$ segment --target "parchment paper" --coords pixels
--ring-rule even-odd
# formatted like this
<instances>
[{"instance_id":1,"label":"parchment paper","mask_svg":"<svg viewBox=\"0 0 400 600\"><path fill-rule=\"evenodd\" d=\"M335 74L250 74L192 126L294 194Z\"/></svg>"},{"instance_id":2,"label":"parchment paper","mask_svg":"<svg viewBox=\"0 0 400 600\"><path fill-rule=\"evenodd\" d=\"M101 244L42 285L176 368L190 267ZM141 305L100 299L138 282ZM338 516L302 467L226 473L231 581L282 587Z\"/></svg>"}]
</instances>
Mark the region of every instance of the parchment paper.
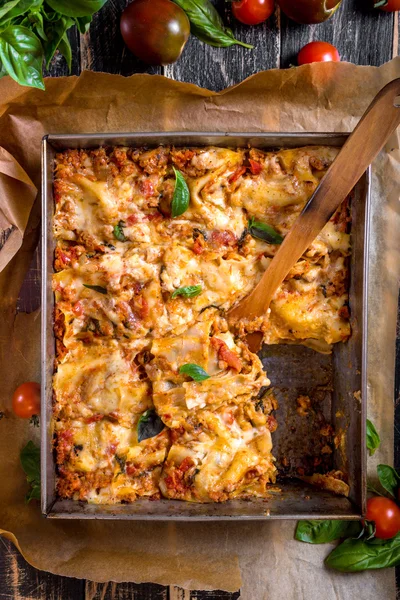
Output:
<instances>
[{"instance_id":1,"label":"parchment paper","mask_svg":"<svg viewBox=\"0 0 400 600\"><path fill-rule=\"evenodd\" d=\"M294 522L208 523L63 522L41 518L37 503L23 504L27 487L19 462L19 452L26 440L37 438L37 432L25 422L14 418L10 411L12 391L20 382L39 379L39 313L15 315L15 302L36 242L39 216L38 200L31 209L35 190L40 184L40 141L43 133L194 130L213 131L351 131L376 92L391 79L400 76L400 58L379 68L330 63L309 65L289 70L263 72L230 89L215 93L158 76L136 75L129 77L86 72L79 77L47 79L45 92L20 87L8 78L0 80L0 206L3 215L0 228L10 223L25 237L20 251L15 255L18 243L5 245L0 252L0 293L0 409L6 413L0 424L0 532L16 543L31 565L55 573L100 581L151 581L166 585L173 584L192 589L241 589L244 600L341 600L395 598L394 570L378 571L346 576L325 569L322 562L332 546L312 546L293 541ZM370 466L373 473L377 462L392 462L395 327L399 269L399 201L400 159L398 135L394 135L374 164L370 266L369 329L369 411L383 439L383 446ZM12 167L13 186L2 185ZM15 166L8 152L19 162Z\"/></svg>"}]
</instances>

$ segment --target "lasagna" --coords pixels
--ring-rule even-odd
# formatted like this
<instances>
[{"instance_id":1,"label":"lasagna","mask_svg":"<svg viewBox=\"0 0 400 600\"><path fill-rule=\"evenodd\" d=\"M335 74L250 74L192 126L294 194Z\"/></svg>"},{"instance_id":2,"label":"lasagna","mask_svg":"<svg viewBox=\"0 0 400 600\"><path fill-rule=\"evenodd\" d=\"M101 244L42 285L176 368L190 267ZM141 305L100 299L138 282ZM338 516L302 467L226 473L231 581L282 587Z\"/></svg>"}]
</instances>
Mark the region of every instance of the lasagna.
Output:
<instances>
[{"instance_id":1,"label":"lasagna","mask_svg":"<svg viewBox=\"0 0 400 600\"><path fill-rule=\"evenodd\" d=\"M160 147L152 149L120 147L89 150L68 150L57 155L55 162L53 230L56 242L54 268L56 361L53 383L54 442L57 465L57 495L97 503L131 502L141 497L177 499L195 502L219 502L234 498L265 497L276 476L271 435L278 425L273 413L276 405L260 360L246 345L246 333L259 330L266 344L307 344L324 352L350 336L348 301L348 273L350 206L346 200L281 284L266 314L253 321L244 320L230 329L225 314L253 289L339 150L327 146L280 150ZM179 194L187 203L177 211L173 208Z\"/></svg>"}]
</instances>

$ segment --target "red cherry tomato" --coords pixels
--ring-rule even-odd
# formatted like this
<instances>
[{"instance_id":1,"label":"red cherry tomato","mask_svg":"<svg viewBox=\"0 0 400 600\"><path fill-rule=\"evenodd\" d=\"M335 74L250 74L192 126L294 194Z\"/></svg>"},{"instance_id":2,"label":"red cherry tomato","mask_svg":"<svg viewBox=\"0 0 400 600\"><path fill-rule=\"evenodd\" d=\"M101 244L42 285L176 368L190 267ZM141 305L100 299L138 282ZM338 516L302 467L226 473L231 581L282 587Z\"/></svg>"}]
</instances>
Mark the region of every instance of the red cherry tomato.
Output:
<instances>
[{"instance_id":1,"label":"red cherry tomato","mask_svg":"<svg viewBox=\"0 0 400 600\"><path fill-rule=\"evenodd\" d=\"M332 45L326 42L320 41L314 41L304 46L300 51L298 55L298 64L302 65L315 62L319 62L340 61L340 56L336 48Z\"/></svg>"},{"instance_id":2,"label":"red cherry tomato","mask_svg":"<svg viewBox=\"0 0 400 600\"><path fill-rule=\"evenodd\" d=\"M240 0L232 2L232 12L236 19L247 25L255 25L263 22L271 16L274 11L274 0Z\"/></svg>"},{"instance_id":3,"label":"red cherry tomato","mask_svg":"<svg viewBox=\"0 0 400 600\"><path fill-rule=\"evenodd\" d=\"M400 530L400 508L395 502L385 497L376 496L369 499L367 505L366 519L375 522L376 532L375 534L377 538L385 539L389 539L395 536Z\"/></svg>"},{"instance_id":4,"label":"red cherry tomato","mask_svg":"<svg viewBox=\"0 0 400 600\"><path fill-rule=\"evenodd\" d=\"M186 13L176 4L168 0L135 0L126 7L121 16L120 27L122 36L126 45L138 58L152 65L165 65L175 62L181 54L190 34L190 24Z\"/></svg>"},{"instance_id":5,"label":"red cherry tomato","mask_svg":"<svg viewBox=\"0 0 400 600\"><path fill-rule=\"evenodd\" d=\"M399 11L400 9L400 0L388 0L386 5L379 7L382 10L388 12L392 12Z\"/></svg>"},{"instance_id":6,"label":"red cherry tomato","mask_svg":"<svg viewBox=\"0 0 400 600\"><path fill-rule=\"evenodd\" d=\"M16 416L23 418L30 418L34 415L39 415L40 411L40 385L35 382L28 382L20 385L14 392L12 400L12 407Z\"/></svg>"}]
</instances>

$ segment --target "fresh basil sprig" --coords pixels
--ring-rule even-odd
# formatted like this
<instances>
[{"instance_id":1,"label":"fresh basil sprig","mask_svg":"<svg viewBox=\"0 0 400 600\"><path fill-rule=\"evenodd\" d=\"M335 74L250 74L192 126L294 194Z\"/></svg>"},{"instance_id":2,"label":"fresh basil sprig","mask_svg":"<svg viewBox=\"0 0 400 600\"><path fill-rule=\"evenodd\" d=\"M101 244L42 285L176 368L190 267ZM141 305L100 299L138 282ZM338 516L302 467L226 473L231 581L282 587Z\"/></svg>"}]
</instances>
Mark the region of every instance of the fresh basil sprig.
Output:
<instances>
[{"instance_id":1,"label":"fresh basil sprig","mask_svg":"<svg viewBox=\"0 0 400 600\"><path fill-rule=\"evenodd\" d=\"M248 226L250 234L254 237L262 240L270 244L281 244L283 241L283 237L271 226L262 222L256 221L253 216L248 222Z\"/></svg>"},{"instance_id":2,"label":"fresh basil sprig","mask_svg":"<svg viewBox=\"0 0 400 600\"><path fill-rule=\"evenodd\" d=\"M144 440L155 436L159 434L165 427L163 422L158 415L154 409L149 409L142 414L138 422L137 431L138 439L138 443Z\"/></svg>"},{"instance_id":3,"label":"fresh basil sprig","mask_svg":"<svg viewBox=\"0 0 400 600\"><path fill-rule=\"evenodd\" d=\"M371 457L378 448L379 448L380 444L380 438L378 433L373 423L367 418L366 432L367 442L367 447L369 451Z\"/></svg>"},{"instance_id":4,"label":"fresh basil sprig","mask_svg":"<svg viewBox=\"0 0 400 600\"><path fill-rule=\"evenodd\" d=\"M178 296L182 296L186 298L190 298L198 296L202 291L202 286L200 285L196 285L192 286L187 286L179 288L174 291L171 296L172 300Z\"/></svg>"},{"instance_id":5,"label":"fresh basil sprig","mask_svg":"<svg viewBox=\"0 0 400 600\"><path fill-rule=\"evenodd\" d=\"M334 541L344 537L349 537L358 536L362 530L361 522L334 520L304 520L298 522L296 527L295 538L300 541L315 544L321 544Z\"/></svg>"},{"instance_id":6,"label":"fresh basil sprig","mask_svg":"<svg viewBox=\"0 0 400 600\"><path fill-rule=\"evenodd\" d=\"M188 209L189 205L190 197L190 193L186 182L181 172L173 167L173 169L175 176L175 185L173 197L171 207L171 211L172 217L176 217L181 215Z\"/></svg>"},{"instance_id":7,"label":"fresh basil sprig","mask_svg":"<svg viewBox=\"0 0 400 600\"><path fill-rule=\"evenodd\" d=\"M196 364L192 363L186 363L179 368L179 373L187 375L197 382L200 382L210 378L206 371L200 366Z\"/></svg>"},{"instance_id":8,"label":"fresh basil sprig","mask_svg":"<svg viewBox=\"0 0 400 600\"><path fill-rule=\"evenodd\" d=\"M214 47L228 47L236 44L252 50L253 46L240 41L235 38L231 29L225 27L221 17L216 9L209 0L174 0L186 13L189 19L191 26L191 32L202 41Z\"/></svg>"},{"instance_id":9,"label":"fresh basil sprig","mask_svg":"<svg viewBox=\"0 0 400 600\"><path fill-rule=\"evenodd\" d=\"M87 288L95 291L102 294L107 294L107 289L101 286L97 285L83 284L83 286Z\"/></svg>"},{"instance_id":10,"label":"fresh basil sprig","mask_svg":"<svg viewBox=\"0 0 400 600\"><path fill-rule=\"evenodd\" d=\"M370 540L356 539L347 539L333 550L324 561L327 567L343 572L358 572L370 569L378 569L396 566L400 565L400 533L393 538L388 540L383 540L375 538Z\"/></svg>"},{"instance_id":11,"label":"fresh basil sprig","mask_svg":"<svg viewBox=\"0 0 400 600\"><path fill-rule=\"evenodd\" d=\"M28 503L33 499L40 500L40 448L30 440L20 452L20 461L23 469L27 477L27 480L30 485L30 489L25 498L26 502Z\"/></svg>"},{"instance_id":12,"label":"fresh basil sprig","mask_svg":"<svg viewBox=\"0 0 400 600\"><path fill-rule=\"evenodd\" d=\"M377 466L377 471L380 483L385 490L395 498L397 498L397 491L400 485L400 478L395 469L394 469L388 465L381 464Z\"/></svg>"},{"instance_id":13,"label":"fresh basil sprig","mask_svg":"<svg viewBox=\"0 0 400 600\"><path fill-rule=\"evenodd\" d=\"M0 8L0 77L9 74L14 80L23 85L44 89L42 71L44 60L48 68L57 50L65 57L69 70L71 70L72 52L67 33L71 26L76 25L81 33L85 33L91 21L92 15L104 5L107 0L8 0Z\"/></svg>"}]
</instances>

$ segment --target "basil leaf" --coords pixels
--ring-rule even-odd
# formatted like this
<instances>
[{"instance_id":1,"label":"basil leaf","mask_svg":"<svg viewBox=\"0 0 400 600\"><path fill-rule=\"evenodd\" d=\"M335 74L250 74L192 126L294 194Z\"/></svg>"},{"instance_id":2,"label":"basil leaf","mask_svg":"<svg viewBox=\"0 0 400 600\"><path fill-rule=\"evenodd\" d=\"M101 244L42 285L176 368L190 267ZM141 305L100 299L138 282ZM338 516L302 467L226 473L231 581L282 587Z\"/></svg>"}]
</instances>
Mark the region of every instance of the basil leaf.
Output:
<instances>
[{"instance_id":1,"label":"basil leaf","mask_svg":"<svg viewBox=\"0 0 400 600\"><path fill-rule=\"evenodd\" d=\"M171 296L172 300L178 296L183 296L186 298L191 298L199 295L202 291L202 286L200 285L196 285L192 286L188 286L179 288L174 291Z\"/></svg>"},{"instance_id":2,"label":"basil leaf","mask_svg":"<svg viewBox=\"0 0 400 600\"><path fill-rule=\"evenodd\" d=\"M195 382L200 382L209 378L210 377L202 367L196 364L192 363L188 363L183 365L179 368L179 373L187 375L191 377Z\"/></svg>"},{"instance_id":3,"label":"basil leaf","mask_svg":"<svg viewBox=\"0 0 400 600\"><path fill-rule=\"evenodd\" d=\"M41 500L40 499L41 495L41 491L40 484L36 483L32 486L32 487L30 491L26 494L25 499L26 503L28 503L33 499Z\"/></svg>"},{"instance_id":4,"label":"basil leaf","mask_svg":"<svg viewBox=\"0 0 400 600\"><path fill-rule=\"evenodd\" d=\"M48 69L53 58L56 51L59 46L61 41L69 28L75 24L72 18L66 17L60 17L62 18L53 23L49 23L45 30L47 38L47 41L43 43L44 50L45 54L46 66Z\"/></svg>"},{"instance_id":5,"label":"basil leaf","mask_svg":"<svg viewBox=\"0 0 400 600\"><path fill-rule=\"evenodd\" d=\"M113 231L114 237L118 240L122 242L124 242L128 241L128 238L124 235L123 228L125 224L123 221L119 221L119 223L118 224L114 226Z\"/></svg>"},{"instance_id":6,"label":"basil leaf","mask_svg":"<svg viewBox=\"0 0 400 600\"><path fill-rule=\"evenodd\" d=\"M43 51L41 43L38 37L31 31L25 27L17 25L11 25L0 33L0 60L10 76L20 84L38 88L44 89L42 73Z\"/></svg>"},{"instance_id":7,"label":"basil leaf","mask_svg":"<svg viewBox=\"0 0 400 600\"><path fill-rule=\"evenodd\" d=\"M20 24L34 29L39 37L45 41L49 40L44 29L44 21L42 13L38 11L35 12L31 12Z\"/></svg>"},{"instance_id":8,"label":"basil leaf","mask_svg":"<svg viewBox=\"0 0 400 600\"><path fill-rule=\"evenodd\" d=\"M325 520L305 520L301 521L298 521L295 533L295 539L304 542L315 544L327 543L347 536L356 536L361 532L362 528L361 523L357 521Z\"/></svg>"},{"instance_id":9,"label":"basil leaf","mask_svg":"<svg viewBox=\"0 0 400 600\"><path fill-rule=\"evenodd\" d=\"M23 469L27 477L27 482L30 484L31 488L28 492L25 498L26 502L29 502L33 499L40 499L40 448L30 440L21 451L20 456L20 461Z\"/></svg>"},{"instance_id":10,"label":"basil leaf","mask_svg":"<svg viewBox=\"0 0 400 600\"><path fill-rule=\"evenodd\" d=\"M380 445L380 438L373 423L367 418L366 433L367 443L367 447L369 451L370 456L372 456L376 450Z\"/></svg>"},{"instance_id":11,"label":"basil leaf","mask_svg":"<svg viewBox=\"0 0 400 600\"><path fill-rule=\"evenodd\" d=\"M330 553L325 560L326 566L342 572L359 572L368 569L378 569L400 565L400 533L393 538L388 540L381 540L376 538L369 540L355 539L347 539Z\"/></svg>"},{"instance_id":12,"label":"basil leaf","mask_svg":"<svg viewBox=\"0 0 400 600\"><path fill-rule=\"evenodd\" d=\"M252 45L247 44L235 39L231 30L225 27L223 22L217 10L209 0L174 0L186 13L189 19L191 26L191 32L202 41L210 45L217 47L228 47L237 44L252 49Z\"/></svg>"},{"instance_id":13,"label":"basil leaf","mask_svg":"<svg viewBox=\"0 0 400 600\"><path fill-rule=\"evenodd\" d=\"M21 15L23 15L29 10L33 10L39 8L43 4L43 0L10 0L3 5L0 9L0 22L3 24L12 19Z\"/></svg>"},{"instance_id":14,"label":"basil leaf","mask_svg":"<svg viewBox=\"0 0 400 600\"><path fill-rule=\"evenodd\" d=\"M399 486L400 478L396 471L391 466L381 464L377 466L377 471L380 483L385 490L389 492L392 496L396 498L396 493Z\"/></svg>"},{"instance_id":15,"label":"basil leaf","mask_svg":"<svg viewBox=\"0 0 400 600\"><path fill-rule=\"evenodd\" d=\"M189 205L190 197L190 193L186 182L182 174L177 170L173 167L175 175L175 185L171 208L172 217L176 217L181 215L188 209Z\"/></svg>"},{"instance_id":16,"label":"basil leaf","mask_svg":"<svg viewBox=\"0 0 400 600\"><path fill-rule=\"evenodd\" d=\"M5 3L0 9L0 22L3 20L7 20L12 17L9 16L11 10L13 9L19 4L20 0L12 0L10 1ZM7 19L4 19L5 16L7 16Z\"/></svg>"},{"instance_id":17,"label":"basil leaf","mask_svg":"<svg viewBox=\"0 0 400 600\"><path fill-rule=\"evenodd\" d=\"M21 449L20 458L21 464L24 471L30 481L40 480L40 448L30 440L22 450Z\"/></svg>"},{"instance_id":18,"label":"basil leaf","mask_svg":"<svg viewBox=\"0 0 400 600\"><path fill-rule=\"evenodd\" d=\"M46 2L52 9L60 14L71 17L80 17L91 16L103 7L107 0L46 0Z\"/></svg>"},{"instance_id":19,"label":"basil leaf","mask_svg":"<svg viewBox=\"0 0 400 600\"><path fill-rule=\"evenodd\" d=\"M271 226L267 224L254 220L254 218L250 218L248 225L250 234L254 237L262 240L268 243L273 244L281 244L283 241L283 237Z\"/></svg>"},{"instance_id":20,"label":"basil leaf","mask_svg":"<svg viewBox=\"0 0 400 600\"><path fill-rule=\"evenodd\" d=\"M138 443L146 439L153 437L157 435L166 427L154 409L150 409L143 413L138 422L137 430L138 438Z\"/></svg>"},{"instance_id":21,"label":"basil leaf","mask_svg":"<svg viewBox=\"0 0 400 600\"><path fill-rule=\"evenodd\" d=\"M99 293L103 294L107 294L107 289L101 286L97 285L83 284L83 286L89 289L91 289Z\"/></svg>"},{"instance_id":22,"label":"basil leaf","mask_svg":"<svg viewBox=\"0 0 400 600\"><path fill-rule=\"evenodd\" d=\"M85 34L89 29L92 20L92 16L86 16L82 17L79 17L75 18L75 22L79 32L83 34Z\"/></svg>"},{"instance_id":23,"label":"basil leaf","mask_svg":"<svg viewBox=\"0 0 400 600\"><path fill-rule=\"evenodd\" d=\"M122 474L125 473L126 459L127 458L123 456L119 456L117 453L115 456L115 458L120 468L120 472L118 472Z\"/></svg>"},{"instance_id":24,"label":"basil leaf","mask_svg":"<svg viewBox=\"0 0 400 600\"><path fill-rule=\"evenodd\" d=\"M66 32L65 32L59 43L58 48L58 49L65 59L68 67L69 72L71 71L72 61L72 52L70 43Z\"/></svg>"}]
</instances>

